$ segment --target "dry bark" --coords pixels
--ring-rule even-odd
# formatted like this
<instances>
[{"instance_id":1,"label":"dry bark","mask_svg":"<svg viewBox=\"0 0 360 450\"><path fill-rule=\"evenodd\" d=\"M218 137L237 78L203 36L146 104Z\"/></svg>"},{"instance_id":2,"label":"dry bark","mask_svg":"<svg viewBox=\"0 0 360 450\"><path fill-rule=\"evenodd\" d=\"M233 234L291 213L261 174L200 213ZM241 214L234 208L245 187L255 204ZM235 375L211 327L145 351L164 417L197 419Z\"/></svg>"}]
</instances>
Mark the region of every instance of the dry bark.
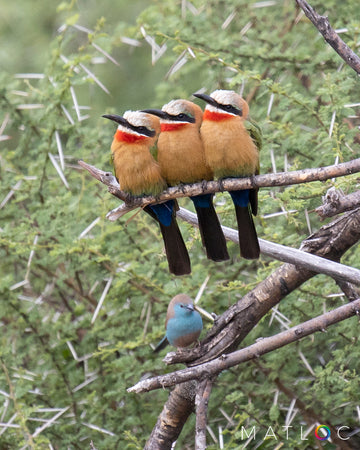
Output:
<instances>
[{"instance_id":1,"label":"dry bark","mask_svg":"<svg viewBox=\"0 0 360 450\"><path fill-rule=\"evenodd\" d=\"M297 3L304 12L306 16L314 25L322 35L326 41L339 55L356 73L360 74L360 59L358 55L352 51L348 45L342 40L331 26L327 17L319 15L305 0L296 0Z\"/></svg>"}]
</instances>

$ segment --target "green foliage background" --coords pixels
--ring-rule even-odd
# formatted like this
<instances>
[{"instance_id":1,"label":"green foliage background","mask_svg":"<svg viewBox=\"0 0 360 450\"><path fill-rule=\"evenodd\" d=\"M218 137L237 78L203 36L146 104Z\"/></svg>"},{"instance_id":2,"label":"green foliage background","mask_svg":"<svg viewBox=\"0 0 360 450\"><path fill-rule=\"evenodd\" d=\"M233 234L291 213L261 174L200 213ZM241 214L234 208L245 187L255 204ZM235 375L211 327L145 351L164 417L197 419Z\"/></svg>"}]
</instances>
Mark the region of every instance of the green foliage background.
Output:
<instances>
[{"instance_id":1,"label":"green foliage background","mask_svg":"<svg viewBox=\"0 0 360 450\"><path fill-rule=\"evenodd\" d=\"M176 97L188 98L199 89L233 88L249 99L252 117L262 125L265 143L261 156L261 173L323 166L359 157L359 80L355 73L344 64L290 0L265 3L241 0L147 1L94 1L49 2L32 0L3 4L1 26L0 122L6 124L0 142L0 267L1 273L0 422L16 425L0 432L0 449L89 448L91 439L99 449L142 448L168 395L165 390L137 396L125 393L139 378L170 371L149 348L161 338L168 300L183 291L194 297L208 273L211 277L200 306L219 315L281 264L264 257L255 262L241 260L235 245L229 244L231 262L215 264L205 258L197 231L182 222L181 227L188 246L193 268L191 276L176 278L169 275L159 233L152 221L140 213L131 221L108 222L104 215L119 202L76 165L78 158L109 171L109 150L114 127L99 116L106 112L122 113L128 109L158 107ZM360 403L358 322L355 318L263 357L257 364L244 364L220 375L210 400L209 425L217 437L221 426L226 448L241 448L241 428L257 427L256 445L264 450L282 442L284 449L316 448L312 430L303 442L299 433L311 425L299 410L289 422L291 400L298 397L324 422L356 428L359 423L357 407ZM294 247L321 224L312 210L321 203L321 197L332 184L348 193L359 187L357 175L327 182L260 191L260 214L256 221L259 237ZM246 339L244 346L263 336L268 336L347 302L333 281L319 275L284 300L277 309L283 316L268 314ZM341 36L357 53L359 48L360 16L357 0L311 2L320 13L327 13L334 28L345 29ZM216 195L217 210L224 225L235 226L234 214L227 194ZM56 131L65 155L66 187L52 164L49 153L59 162ZM153 66L145 34L168 48ZM193 419L186 426L178 443L179 448L193 448ZM359 251L356 246L343 257L343 263L359 268ZM91 321L107 282L112 282L96 321ZM89 118L78 121L70 88L75 91L82 115ZM36 434L35 430L63 409L56 422ZM85 65L110 92L108 96L88 74ZM262 441L269 426L276 432L276 438ZM99 47L118 61L118 66L101 54ZM81 233L98 217L96 225L82 238ZM44 78L36 79L18 73L42 73ZM140 46L130 46L124 38L136 39ZM282 426L291 424L288 441ZM213 449L220 445L208 437ZM26 109L24 104L42 107ZM333 132L329 132L334 113Z\"/></svg>"}]
</instances>

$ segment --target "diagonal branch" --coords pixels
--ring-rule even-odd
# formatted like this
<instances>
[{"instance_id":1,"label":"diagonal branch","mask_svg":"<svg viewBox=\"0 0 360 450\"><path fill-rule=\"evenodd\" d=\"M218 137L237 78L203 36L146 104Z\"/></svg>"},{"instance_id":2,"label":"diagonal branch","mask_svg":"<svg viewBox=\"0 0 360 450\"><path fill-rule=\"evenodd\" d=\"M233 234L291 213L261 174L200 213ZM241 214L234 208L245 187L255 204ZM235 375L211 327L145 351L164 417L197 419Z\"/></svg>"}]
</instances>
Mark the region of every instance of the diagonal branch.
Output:
<instances>
[{"instance_id":1,"label":"diagonal branch","mask_svg":"<svg viewBox=\"0 0 360 450\"><path fill-rule=\"evenodd\" d=\"M213 360L206 363L163 375L143 380L138 383L134 386L128 389L129 392L141 393L156 389L173 386L173 385L196 379L199 380L216 375L225 370L247 361L255 359L265 354L280 348L293 342L300 340L304 337L319 331L325 331L327 327L360 313L360 298L355 301L339 307L331 311L270 337L264 338L253 344L247 347L226 355L225 354Z\"/></svg>"},{"instance_id":2,"label":"diagonal branch","mask_svg":"<svg viewBox=\"0 0 360 450\"><path fill-rule=\"evenodd\" d=\"M360 59L337 34L330 24L327 17L319 15L305 0L296 0L297 3L304 12L307 17L314 25L317 28L324 38L329 44L350 67L356 72L360 75Z\"/></svg>"},{"instance_id":3,"label":"diagonal branch","mask_svg":"<svg viewBox=\"0 0 360 450\"><path fill-rule=\"evenodd\" d=\"M284 262L294 264L302 268L318 273L322 273L344 282L349 282L360 286L360 270L352 267L347 266L307 252L275 243L259 238L260 249L262 254ZM177 216L188 223L198 227L197 215L180 206ZM222 226L223 231L226 239L239 244L239 239L237 230Z\"/></svg>"}]
</instances>

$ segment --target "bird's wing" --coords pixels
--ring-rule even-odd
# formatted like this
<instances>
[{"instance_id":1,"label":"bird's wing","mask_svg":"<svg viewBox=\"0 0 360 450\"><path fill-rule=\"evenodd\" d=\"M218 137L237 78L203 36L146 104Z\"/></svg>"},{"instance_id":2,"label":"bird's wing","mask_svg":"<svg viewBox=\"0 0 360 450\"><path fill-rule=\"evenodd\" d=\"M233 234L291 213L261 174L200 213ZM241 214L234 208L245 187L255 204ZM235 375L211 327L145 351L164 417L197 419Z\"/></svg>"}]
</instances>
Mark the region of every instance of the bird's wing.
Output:
<instances>
[{"instance_id":1,"label":"bird's wing","mask_svg":"<svg viewBox=\"0 0 360 450\"><path fill-rule=\"evenodd\" d=\"M256 122L249 118L248 118L245 123L246 127L247 130L254 142L258 150L260 151L262 147L262 132L260 127Z\"/></svg>"},{"instance_id":2,"label":"bird's wing","mask_svg":"<svg viewBox=\"0 0 360 450\"><path fill-rule=\"evenodd\" d=\"M150 152L153 157L157 162L158 160L158 150L157 143L156 143L150 148Z\"/></svg>"},{"instance_id":3,"label":"bird's wing","mask_svg":"<svg viewBox=\"0 0 360 450\"><path fill-rule=\"evenodd\" d=\"M254 121L249 118L246 121L246 128L257 148L260 151L262 147L262 132L260 126ZM258 204L258 198L257 200L258 193L258 189L250 191L250 202L252 209L252 213L257 216ZM258 163L255 174L257 176L260 172L260 168Z\"/></svg>"}]
</instances>

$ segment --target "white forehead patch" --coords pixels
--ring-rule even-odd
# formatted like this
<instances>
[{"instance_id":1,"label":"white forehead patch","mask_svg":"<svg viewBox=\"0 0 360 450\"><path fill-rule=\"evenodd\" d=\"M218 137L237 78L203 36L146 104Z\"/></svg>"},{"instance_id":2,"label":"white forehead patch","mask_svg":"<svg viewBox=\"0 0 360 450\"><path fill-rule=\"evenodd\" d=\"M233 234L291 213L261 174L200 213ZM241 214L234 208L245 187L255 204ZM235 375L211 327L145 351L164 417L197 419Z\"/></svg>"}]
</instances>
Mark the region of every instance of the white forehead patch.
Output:
<instances>
[{"instance_id":1,"label":"white forehead patch","mask_svg":"<svg viewBox=\"0 0 360 450\"><path fill-rule=\"evenodd\" d=\"M153 126L151 120L148 115L148 114L140 112L141 111L131 111L129 110L124 113L123 117L132 125L136 127L143 126L144 126L153 130ZM138 132L120 124L118 126L118 130L125 132L128 134L138 135L142 134Z\"/></svg>"},{"instance_id":2,"label":"white forehead patch","mask_svg":"<svg viewBox=\"0 0 360 450\"><path fill-rule=\"evenodd\" d=\"M175 115L175 116L182 113L188 114L192 114L192 111L189 110L186 103L181 100L173 100L166 104L162 107L162 111L166 112L171 115Z\"/></svg>"},{"instance_id":3,"label":"white forehead patch","mask_svg":"<svg viewBox=\"0 0 360 450\"><path fill-rule=\"evenodd\" d=\"M145 113L138 111L126 111L123 116L129 123L137 127L139 126L143 126L152 128L152 124L150 119L148 115Z\"/></svg>"},{"instance_id":4,"label":"white forehead patch","mask_svg":"<svg viewBox=\"0 0 360 450\"><path fill-rule=\"evenodd\" d=\"M239 106L237 101L240 96L234 91L224 90L215 90L209 95L220 104L230 104L235 106Z\"/></svg>"},{"instance_id":5,"label":"white forehead patch","mask_svg":"<svg viewBox=\"0 0 360 450\"><path fill-rule=\"evenodd\" d=\"M220 105L230 105L234 107L238 110L242 111L243 107L243 101L241 96L234 91L224 90L215 90L209 95ZM219 107L210 104L206 104L206 109L210 111L219 113L224 114L236 116L239 114L230 110L225 110Z\"/></svg>"}]
</instances>

